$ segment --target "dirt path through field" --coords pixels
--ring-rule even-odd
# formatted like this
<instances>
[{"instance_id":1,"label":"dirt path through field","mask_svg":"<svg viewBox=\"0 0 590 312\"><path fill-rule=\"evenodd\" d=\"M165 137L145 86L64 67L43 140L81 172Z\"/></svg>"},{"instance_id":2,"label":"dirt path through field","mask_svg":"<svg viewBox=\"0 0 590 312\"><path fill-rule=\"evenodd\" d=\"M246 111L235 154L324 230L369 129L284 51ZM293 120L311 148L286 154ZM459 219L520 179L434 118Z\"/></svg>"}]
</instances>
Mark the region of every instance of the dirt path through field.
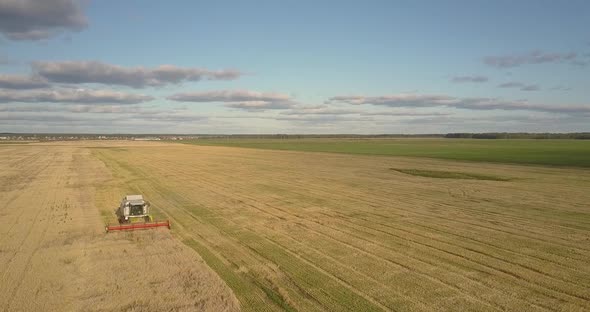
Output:
<instances>
[{"instance_id":1,"label":"dirt path through field","mask_svg":"<svg viewBox=\"0 0 590 312\"><path fill-rule=\"evenodd\" d=\"M97 207L97 201L106 207L118 205L116 200L104 194L118 195L125 192L104 164L92 156L91 151L82 144L41 144L37 145L7 145L0 148L0 311L197 311L238 311L238 303L231 291L194 251L172 237L167 229L126 233L104 233L104 208Z\"/></svg>"}]
</instances>

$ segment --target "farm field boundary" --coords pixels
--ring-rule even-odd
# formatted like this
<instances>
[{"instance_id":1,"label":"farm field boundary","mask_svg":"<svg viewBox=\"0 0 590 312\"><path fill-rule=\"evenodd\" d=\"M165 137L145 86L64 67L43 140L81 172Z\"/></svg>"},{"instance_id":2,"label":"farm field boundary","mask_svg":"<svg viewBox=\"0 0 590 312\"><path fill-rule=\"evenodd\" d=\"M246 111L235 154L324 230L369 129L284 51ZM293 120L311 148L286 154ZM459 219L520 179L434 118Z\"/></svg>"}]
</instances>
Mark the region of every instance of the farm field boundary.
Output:
<instances>
[{"instance_id":1,"label":"farm field boundary","mask_svg":"<svg viewBox=\"0 0 590 312\"><path fill-rule=\"evenodd\" d=\"M433 139L429 138L421 139L408 138L398 139L333 139L204 139L177 141L186 144L192 144L210 146L221 146L298 151L340 153L369 155L423 157L452 160L500 163L506 163L557 166L582 167L590 168L590 141L580 140L548 140L514 139L481 140L475 139Z\"/></svg>"}]
</instances>

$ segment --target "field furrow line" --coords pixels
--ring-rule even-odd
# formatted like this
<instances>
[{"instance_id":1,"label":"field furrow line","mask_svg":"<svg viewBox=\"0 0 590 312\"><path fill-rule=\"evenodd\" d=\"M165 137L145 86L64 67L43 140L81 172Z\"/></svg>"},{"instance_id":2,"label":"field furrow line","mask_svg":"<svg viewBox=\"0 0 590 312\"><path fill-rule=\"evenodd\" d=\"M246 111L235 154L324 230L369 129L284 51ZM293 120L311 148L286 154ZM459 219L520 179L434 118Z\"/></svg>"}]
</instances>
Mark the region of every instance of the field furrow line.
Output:
<instances>
[{"instance_id":1,"label":"field furrow line","mask_svg":"<svg viewBox=\"0 0 590 312\"><path fill-rule=\"evenodd\" d=\"M269 212L267 211L269 210L260 209L256 207L253 208L257 208L261 213L270 213L271 215L271 216L279 218L280 216L273 214ZM221 196L223 195L221 194L217 194ZM283 210L282 212L284 212Z\"/></svg>"},{"instance_id":2,"label":"field furrow line","mask_svg":"<svg viewBox=\"0 0 590 312\"><path fill-rule=\"evenodd\" d=\"M486 256L491 257L499 261L505 261L509 263L514 265L521 266L526 269L528 269L540 274L545 275L551 278L555 278L567 283L571 281L566 280L562 278L549 275L546 273L536 269L528 266L524 266L520 264L512 262L510 262L501 258L491 255L487 253L482 253L474 249L458 245L452 244L451 245L456 247L463 248L466 250L476 253L479 253ZM403 232L414 235L419 235L417 234L415 233L407 230L402 230ZM383 224L376 221L374 222L383 226L389 226ZM449 244L448 243L450 242L447 242L439 240L441 242ZM435 238L425 237L429 239L433 239ZM397 230L401 230L402 229L396 228ZM262 208L260 211L264 211ZM420 236L424 237L425 236L421 235ZM277 217L276 214L275 217ZM211 183L213 182L208 182Z\"/></svg>"}]
</instances>

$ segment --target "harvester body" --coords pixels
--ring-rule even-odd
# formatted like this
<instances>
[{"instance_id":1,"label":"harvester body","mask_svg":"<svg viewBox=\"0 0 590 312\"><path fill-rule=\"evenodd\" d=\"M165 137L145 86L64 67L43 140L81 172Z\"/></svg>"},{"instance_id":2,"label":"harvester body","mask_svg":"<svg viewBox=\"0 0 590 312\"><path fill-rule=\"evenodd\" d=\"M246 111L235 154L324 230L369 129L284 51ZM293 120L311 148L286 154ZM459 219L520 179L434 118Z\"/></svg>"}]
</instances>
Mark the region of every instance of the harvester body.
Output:
<instances>
[{"instance_id":1,"label":"harvester body","mask_svg":"<svg viewBox=\"0 0 590 312\"><path fill-rule=\"evenodd\" d=\"M152 217L150 214L150 203L144 199L142 195L127 195L122 200L115 213L119 222L119 225L106 225L106 232L113 231L144 229L162 227L168 227L170 230L170 224L169 220L159 221L152 221ZM144 222L133 222L136 220L142 221Z\"/></svg>"}]
</instances>

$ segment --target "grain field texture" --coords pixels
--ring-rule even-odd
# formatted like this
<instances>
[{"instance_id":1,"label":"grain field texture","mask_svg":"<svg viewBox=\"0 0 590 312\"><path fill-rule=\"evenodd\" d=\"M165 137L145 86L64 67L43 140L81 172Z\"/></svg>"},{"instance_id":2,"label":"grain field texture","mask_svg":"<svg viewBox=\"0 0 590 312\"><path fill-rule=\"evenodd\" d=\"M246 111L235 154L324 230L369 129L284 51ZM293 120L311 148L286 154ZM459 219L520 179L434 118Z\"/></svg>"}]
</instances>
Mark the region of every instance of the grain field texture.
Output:
<instances>
[{"instance_id":1,"label":"grain field texture","mask_svg":"<svg viewBox=\"0 0 590 312\"><path fill-rule=\"evenodd\" d=\"M239 304L232 292L192 249L181 243L166 230L158 230L127 233L104 233L104 216L111 214L125 192L123 185L100 160L96 159L85 142L17 145L7 144L0 146L0 311L238 311Z\"/></svg>"},{"instance_id":2,"label":"grain field texture","mask_svg":"<svg viewBox=\"0 0 590 312\"><path fill-rule=\"evenodd\" d=\"M152 143L141 145L101 146L92 149L92 155L104 163L114 176L133 192L146 195L154 205L157 216L172 219L174 236L196 251L233 291L244 311L459 311L589 311L590 305L590 171L586 169L507 165L411 158L263 150L226 147ZM494 176L499 180L461 179L442 179L403 173L415 169L459 173L469 176Z\"/></svg>"}]
</instances>

